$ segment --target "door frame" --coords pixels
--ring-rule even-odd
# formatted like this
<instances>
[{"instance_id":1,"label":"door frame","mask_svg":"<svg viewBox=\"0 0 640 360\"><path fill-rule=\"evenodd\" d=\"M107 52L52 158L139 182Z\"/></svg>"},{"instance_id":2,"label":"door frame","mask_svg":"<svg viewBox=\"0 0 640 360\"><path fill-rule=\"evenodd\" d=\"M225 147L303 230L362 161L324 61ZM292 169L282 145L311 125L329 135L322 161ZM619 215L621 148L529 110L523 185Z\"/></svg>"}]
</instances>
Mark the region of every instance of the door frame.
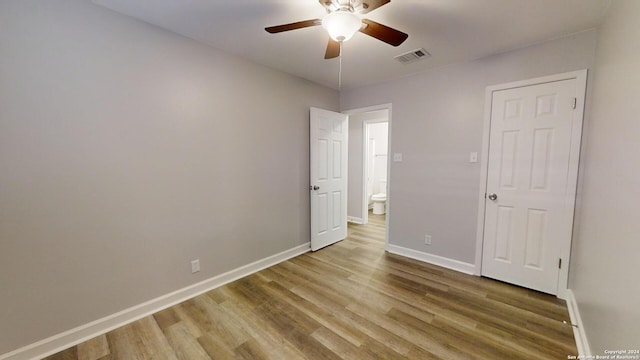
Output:
<instances>
[{"instance_id":1,"label":"door frame","mask_svg":"<svg viewBox=\"0 0 640 360\"><path fill-rule=\"evenodd\" d=\"M574 208L574 218L571 225L575 219L575 207L583 123L587 80L587 69L580 70L490 86L486 87L481 156L481 169L478 199L478 212L476 242L476 253L475 260L476 266L475 275L481 276L482 266L482 256L484 241L484 231L489 149L493 92L565 80L575 79L577 84L575 96L577 100L576 104L575 121L571 132L577 136L571 139L568 177L577 181L568 181L566 195L564 200L566 205ZM573 235L571 230L561 247L560 255L563 261L558 280L557 297L563 299L567 298L569 268L571 251L571 244Z\"/></svg>"},{"instance_id":2,"label":"door frame","mask_svg":"<svg viewBox=\"0 0 640 360\"><path fill-rule=\"evenodd\" d=\"M392 140L392 106L391 102L386 104L376 105L342 111L342 113L349 115L349 116L357 114L382 110L387 110L388 137L387 150L387 198L386 205L385 228L385 250L387 250L389 242L389 229L391 189L391 159L392 157L390 151L392 147L391 138ZM367 166L366 162L367 140L366 121L363 121L363 144L362 148L363 152L363 177L362 182L363 198L362 196L363 215L362 219L364 224L368 223L368 203L366 197L366 176Z\"/></svg>"}]
</instances>

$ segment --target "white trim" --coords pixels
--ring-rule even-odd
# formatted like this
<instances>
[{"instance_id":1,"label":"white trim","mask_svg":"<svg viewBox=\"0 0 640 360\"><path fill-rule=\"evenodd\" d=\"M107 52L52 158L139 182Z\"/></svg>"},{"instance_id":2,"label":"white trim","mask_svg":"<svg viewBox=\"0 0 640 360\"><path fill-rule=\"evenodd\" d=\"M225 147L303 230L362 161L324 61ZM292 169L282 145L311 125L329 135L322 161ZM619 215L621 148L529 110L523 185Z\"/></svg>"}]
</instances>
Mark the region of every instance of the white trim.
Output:
<instances>
[{"instance_id":1,"label":"white trim","mask_svg":"<svg viewBox=\"0 0 640 360\"><path fill-rule=\"evenodd\" d=\"M391 166L392 132L392 103L387 103L383 104L348 110L342 111L342 113L349 115L360 113L382 110L388 110L387 119L388 124L387 171L387 194L385 224L385 250L389 242L390 227L389 226L390 222L391 196ZM363 220L368 221L368 207L367 210L363 215ZM365 143L365 139L363 139L363 143ZM367 188L363 188L363 190Z\"/></svg>"},{"instance_id":2,"label":"white trim","mask_svg":"<svg viewBox=\"0 0 640 360\"><path fill-rule=\"evenodd\" d=\"M391 163L392 155L391 151L392 147L392 104L383 105L388 109L387 119L388 121L388 126L387 163L387 198L385 212L385 244L389 244L390 234L390 220L391 198Z\"/></svg>"},{"instance_id":3,"label":"white trim","mask_svg":"<svg viewBox=\"0 0 640 360\"><path fill-rule=\"evenodd\" d=\"M367 193L368 184L367 178L369 171L369 160L368 156L369 146L369 129L366 122L362 121L362 185L361 192L362 190L362 198L361 200L362 204L361 211L363 222L362 224L368 224L368 215L369 205Z\"/></svg>"},{"instance_id":4,"label":"white trim","mask_svg":"<svg viewBox=\"0 0 640 360\"><path fill-rule=\"evenodd\" d=\"M577 106L574 114L572 134L577 134L576 138L572 138L571 142L568 178L577 180L580 152L580 147L585 103L587 76L587 69L575 71L491 86L486 87L483 133L481 156L481 173L478 200L478 215L476 237L476 250L475 263L476 275L481 275L485 214L485 196L487 184L489 144L490 136L492 94L496 91L566 80L576 79L576 90ZM557 291L557 297L563 299L567 298L568 281L572 235L570 232L567 236L569 240L563 243L560 255L565 265L560 270ZM575 204L577 185L577 181L568 183L567 193L564 204L575 209ZM571 219L571 230L573 227L573 219Z\"/></svg>"},{"instance_id":5,"label":"white trim","mask_svg":"<svg viewBox=\"0 0 640 360\"><path fill-rule=\"evenodd\" d=\"M348 216L347 219L348 222L357 224L364 225L365 224L363 219L362 218L352 217L353 216Z\"/></svg>"},{"instance_id":6,"label":"white trim","mask_svg":"<svg viewBox=\"0 0 640 360\"><path fill-rule=\"evenodd\" d=\"M570 157L567 178L574 181L567 184L567 194L565 206L572 209L570 221L571 225L566 235L569 240L562 244L561 252L561 256L564 266L560 269L557 297L566 300L568 293L569 266L571 262L571 246L575 216L575 205L577 193L577 185L583 125L586 94L587 78L587 69L573 73L576 80L576 109L573 122L572 136L576 134L576 137L571 139Z\"/></svg>"},{"instance_id":7,"label":"white trim","mask_svg":"<svg viewBox=\"0 0 640 360\"><path fill-rule=\"evenodd\" d=\"M353 109L347 110L342 111L343 114L351 115L360 113L371 112L381 110L387 110L385 109L391 110L391 103L387 103L385 104L375 105L371 106Z\"/></svg>"},{"instance_id":8,"label":"white trim","mask_svg":"<svg viewBox=\"0 0 640 360\"><path fill-rule=\"evenodd\" d=\"M476 265L456 260L411 249L390 244L386 245L385 250L391 253L399 255L417 260L446 268L467 274L474 275L476 271Z\"/></svg>"},{"instance_id":9,"label":"white trim","mask_svg":"<svg viewBox=\"0 0 640 360\"><path fill-rule=\"evenodd\" d=\"M574 294L572 290L566 289L567 297L566 301L571 323L574 324L573 329L574 337L576 342L576 346L578 351L579 358L584 359L588 359L592 357L592 355L583 324L579 311L577 302Z\"/></svg>"},{"instance_id":10,"label":"white trim","mask_svg":"<svg viewBox=\"0 0 640 360\"><path fill-rule=\"evenodd\" d=\"M0 355L0 360L10 360L39 359L51 355L142 318L224 285L254 273L310 251L310 243L306 243L243 266L203 281L164 295L105 317L58 334L2 355Z\"/></svg>"}]
</instances>

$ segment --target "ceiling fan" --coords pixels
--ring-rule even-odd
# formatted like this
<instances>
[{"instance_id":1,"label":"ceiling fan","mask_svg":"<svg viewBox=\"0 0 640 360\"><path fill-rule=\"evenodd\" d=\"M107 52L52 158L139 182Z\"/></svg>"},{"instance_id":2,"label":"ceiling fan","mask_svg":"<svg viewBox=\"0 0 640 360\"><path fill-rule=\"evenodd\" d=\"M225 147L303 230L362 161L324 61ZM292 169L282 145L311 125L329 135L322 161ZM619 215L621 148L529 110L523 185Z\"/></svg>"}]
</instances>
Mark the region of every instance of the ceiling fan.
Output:
<instances>
[{"instance_id":1,"label":"ceiling fan","mask_svg":"<svg viewBox=\"0 0 640 360\"><path fill-rule=\"evenodd\" d=\"M309 27L321 25L326 29L330 36L329 42L325 54L325 59L340 57L341 43L348 40L358 31L394 46L399 46L408 38L408 34L402 32L368 19L361 18L358 14L366 14L390 2L392 0L319 0L320 4L325 8L328 14L322 19L313 19L275 26L264 28L268 33L277 33Z\"/></svg>"}]
</instances>

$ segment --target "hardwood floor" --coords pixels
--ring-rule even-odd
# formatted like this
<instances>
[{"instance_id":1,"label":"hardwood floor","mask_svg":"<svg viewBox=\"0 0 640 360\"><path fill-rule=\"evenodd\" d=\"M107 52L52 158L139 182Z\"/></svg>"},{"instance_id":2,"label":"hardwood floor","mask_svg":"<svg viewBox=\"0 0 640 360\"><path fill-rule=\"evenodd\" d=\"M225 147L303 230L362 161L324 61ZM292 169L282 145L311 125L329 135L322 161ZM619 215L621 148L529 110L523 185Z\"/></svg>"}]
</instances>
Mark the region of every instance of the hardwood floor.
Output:
<instances>
[{"instance_id":1,"label":"hardwood floor","mask_svg":"<svg viewBox=\"0 0 640 360\"><path fill-rule=\"evenodd\" d=\"M561 322L569 319L564 301L554 297L492 280L463 274L384 252L384 216L370 215L368 226L350 224L348 239L316 252L305 254L237 281L145 318L47 358L52 360L67 359L398 359L564 359L577 353L571 327Z\"/></svg>"}]
</instances>

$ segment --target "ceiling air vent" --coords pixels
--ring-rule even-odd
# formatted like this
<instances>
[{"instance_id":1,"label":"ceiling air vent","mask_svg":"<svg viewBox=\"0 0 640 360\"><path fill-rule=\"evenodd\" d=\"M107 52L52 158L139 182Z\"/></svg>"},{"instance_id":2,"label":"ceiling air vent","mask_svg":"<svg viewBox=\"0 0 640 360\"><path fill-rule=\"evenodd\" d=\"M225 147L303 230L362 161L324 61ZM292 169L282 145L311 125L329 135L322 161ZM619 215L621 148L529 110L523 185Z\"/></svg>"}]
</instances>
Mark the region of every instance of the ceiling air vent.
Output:
<instances>
[{"instance_id":1,"label":"ceiling air vent","mask_svg":"<svg viewBox=\"0 0 640 360\"><path fill-rule=\"evenodd\" d=\"M415 62L419 60L425 59L431 56L425 49L421 48L394 57L394 59L404 64L407 64Z\"/></svg>"}]
</instances>

